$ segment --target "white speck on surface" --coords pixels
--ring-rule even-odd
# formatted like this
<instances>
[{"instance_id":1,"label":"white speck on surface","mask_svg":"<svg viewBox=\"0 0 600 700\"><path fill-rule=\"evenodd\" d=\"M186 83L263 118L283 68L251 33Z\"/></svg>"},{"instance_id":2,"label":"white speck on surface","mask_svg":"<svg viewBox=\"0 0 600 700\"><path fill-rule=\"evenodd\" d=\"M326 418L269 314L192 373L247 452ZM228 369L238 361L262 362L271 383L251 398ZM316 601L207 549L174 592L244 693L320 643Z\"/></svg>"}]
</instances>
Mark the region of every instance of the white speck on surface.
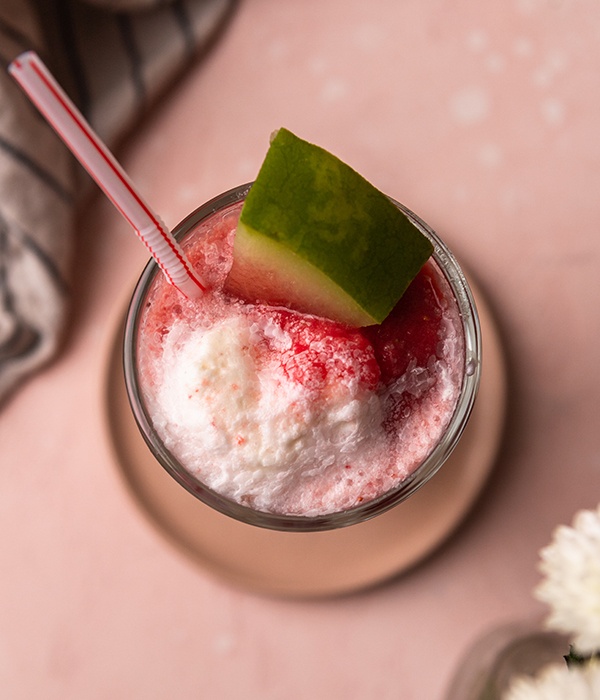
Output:
<instances>
[{"instance_id":1,"label":"white speck on surface","mask_svg":"<svg viewBox=\"0 0 600 700\"><path fill-rule=\"evenodd\" d=\"M192 204L196 205L199 201L199 194L198 189L194 186L190 184L184 184L178 188L177 192L177 196L178 202L182 203L187 205Z\"/></svg>"},{"instance_id":2,"label":"white speck on surface","mask_svg":"<svg viewBox=\"0 0 600 700\"><path fill-rule=\"evenodd\" d=\"M558 76L566 70L568 63L568 59L565 53L559 50L555 50L547 55L542 63L536 70L533 75L533 82L539 87L544 88L549 87Z\"/></svg>"},{"instance_id":3,"label":"white speck on surface","mask_svg":"<svg viewBox=\"0 0 600 700\"><path fill-rule=\"evenodd\" d=\"M498 53L492 53L487 56L485 60L485 64L488 70L493 73L499 73L503 72L506 66L506 62L505 57Z\"/></svg>"},{"instance_id":4,"label":"white speck on surface","mask_svg":"<svg viewBox=\"0 0 600 700\"><path fill-rule=\"evenodd\" d=\"M271 59L275 61L279 61L287 55L289 50L289 46L283 39L277 39L272 41L268 47L268 54Z\"/></svg>"},{"instance_id":5,"label":"white speck on surface","mask_svg":"<svg viewBox=\"0 0 600 700\"><path fill-rule=\"evenodd\" d=\"M327 68L327 63L326 59L322 56L314 56L310 58L308 65L310 72L316 75L323 75Z\"/></svg>"},{"instance_id":6,"label":"white speck on surface","mask_svg":"<svg viewBox=\"0 0 600 700\"><path fill-rule=\"evenodd\" d=\"M533 55L533 45L530 39L523 37L518 37L514 42L513 47L513 51L514 55L520 58L527 58Z\"/></svg>"},{"instance_id":7,"label":"white speck on surface","mask_svg":"<svg viewBox=\"0 0 600 700\"><path fill-rule=\"evenodd\" d=\"M226 632L222 632L216 636L213 642L213 647L215 652L220 655L226 655L231 653L234 649L236 645L236 641L235 637L231 634Z\"/></svg>"},{"instance_id":8,"label":"white speck on surface","mask_svg":"<svg viewBox=\"0 0 600 700\"><path fill-rule=\"evenodd\" d=\"M488 116L490 109L490 100L484 89L473 86L470 86L459 90L452 96L450 104L450 110L453 117L456 122L462 125L473 125L481 122Z\"/></svg>"},{"instance_id":9,"label":"white speck on surface","mask_svg":"<svg viewBox=\"0 0 600 700\"><path fill-rule=\"evenodd\" d=\"M540 5L540 0L516 0L515 5L518 12L523 15L532 15Z\"/></svg>"},{"instance_id":10,"label":"white speck on surface","mask_svg":"<svg viewBox=\"0 0 600 700\"><path fill-rule=\"evenodd\" d=\"M323 101L332 102L339 100L347 95L347 88L346 83L338 79L329 79L323 86L321 92L321 97Z\"/></svg>"},{"instance_id":11,"label":"white speck on surface","mask_svg":"<svg viewBox=\"0 0 600 700\"><path fill-rule=\"evenodd\" d=\"M249 180L253 179L256 175L257 170L257 166L256 162L250 159L240 159L236 165L236 171L238 176L243 180Z\"/></svg>"},{"instance_id":12,"label":"white speck on surface","mask_svg":"<svg viewBox=\"0 0 600 700\"><path fill-rule=\"evenodd\" d=\"M540 107L542 116L546 123L551 126L559 126L564 122L565 116L565 111L564 104L559 100L555 98L548 98L543 100Z\"/></svg>"},{"instance_id":13,"label":"white speck on surface","mask_svg":"<svg viewBox=\"0 0 600 700\"><path fill-rule=\"evenodd\" d=\"M527 198L521 186L515 185L510 185L504 189L504 191L500 192L500 204L506 213L513 216L517 214L523 205Z\"/></svg>"},{"instance_id":14,"label":"white speck on surface","mask_svg":"<svg viewBox=\"0 0 600 700\"><path fill-rule=\"evenodd\" d=\"M454 197L455 201L462 203L467 202L469 198L467 190L464 185L459 185L455 187L454 193Z\"/></svg>"},{"instance_id":15,"label":"white speck on surface","mask_svg":"<svg viewBox=\"0 0 600 700\"><path fill-rule=\"evenodd\" d=\"M467 46L471 51L476 52L481 52L487 47L488 41L487 35L481 30L474 30L467 36Z\"/></svg>"},{"instance_id":16,"label":"white speck on surface","mask_svg":"<svg viewBox=\"0 0 600 700\"><path fill-rule=\"evenodd\" d=\"M536 86L541 88L545 88L550 86L552 82L553 77L550 71L545 67L541 67L536 70L533 75L533 81Z\"/></svg>"},{"instance_id":17,"label":"white speck on surface","mask_svg":"<svg viewBox=\"0 0 600 700\"><path fill-rule=\"evenodd\" d=\"M478 161L485 167L491 169L498 167L501 163L503 159L502 151L497 144L487 143L480 148L478 154Z\"/></svg>"},{"instance_id":18,"label":"white speck on surface","mask_svg":"<svg viewBox=\"0 0 600 700\"><path fill-rule=\"evenodd\" d=\"M379 25L366 23L360 26L355 33L355 43L358 48L370 52L378 50L384 42L385 36L381 26Z\"/></svg>"},{"instance_id":19,"label":"white speck on surface","mask_svg":"<svg viewBox=\"0 0 600 700\"><path fill-rule=\"evenodd\" d=\"M568 65L568 57L566 53L560 49L556 49L548 54L546 62L549 68L556 74L564 72Z\"/></svg>"}]
</instances>

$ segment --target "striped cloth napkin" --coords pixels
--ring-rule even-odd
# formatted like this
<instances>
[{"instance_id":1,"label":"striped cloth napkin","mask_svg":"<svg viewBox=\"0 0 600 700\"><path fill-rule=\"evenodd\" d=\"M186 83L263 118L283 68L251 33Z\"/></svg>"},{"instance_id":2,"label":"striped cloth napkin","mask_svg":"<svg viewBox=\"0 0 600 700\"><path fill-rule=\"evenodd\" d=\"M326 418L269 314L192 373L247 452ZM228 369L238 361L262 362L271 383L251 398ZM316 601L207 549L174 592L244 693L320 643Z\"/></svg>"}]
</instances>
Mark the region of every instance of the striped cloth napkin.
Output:
<instances>
[{"instance_id":1,"label":"striped cloth napkin","mask_svg":"<svg viewBox=\"0 0 600 700\"><path fill-rule=\"evenodd\" d=\"M234 0L0 0L0 221L0 406L22 380L57 355L69 317L69 286L73 247L75 207L91 182L64 145L5 70L12 59L28 48L37 52L110 149L177 74L217 36L233 8Z\"/></svg>"}]
</instances>

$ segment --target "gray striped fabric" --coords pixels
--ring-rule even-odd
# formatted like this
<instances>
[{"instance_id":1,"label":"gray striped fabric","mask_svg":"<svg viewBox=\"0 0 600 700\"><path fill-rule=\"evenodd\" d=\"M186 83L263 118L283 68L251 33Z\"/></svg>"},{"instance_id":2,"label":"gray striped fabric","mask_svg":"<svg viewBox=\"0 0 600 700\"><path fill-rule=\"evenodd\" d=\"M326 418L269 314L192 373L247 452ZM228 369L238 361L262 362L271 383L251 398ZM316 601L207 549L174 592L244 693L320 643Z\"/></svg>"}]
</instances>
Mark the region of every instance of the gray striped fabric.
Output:
<instances>
[{"instance_id":1,"label":"gray striped fabric","mask_svg":"<svg viewBox=\"0 0 600 700\"><path fill-rule=\"evenodd\" d=\"M69 284L73 243L74 208L91 181L6 71L9 62L24 50L35 49L101 137L111 148L191 59L206 48L217 35L233 7L233 0L18 0L0 0L0 226L0 404L23 379L56 355L69 318Z\"/></svg>"}]
</instances>

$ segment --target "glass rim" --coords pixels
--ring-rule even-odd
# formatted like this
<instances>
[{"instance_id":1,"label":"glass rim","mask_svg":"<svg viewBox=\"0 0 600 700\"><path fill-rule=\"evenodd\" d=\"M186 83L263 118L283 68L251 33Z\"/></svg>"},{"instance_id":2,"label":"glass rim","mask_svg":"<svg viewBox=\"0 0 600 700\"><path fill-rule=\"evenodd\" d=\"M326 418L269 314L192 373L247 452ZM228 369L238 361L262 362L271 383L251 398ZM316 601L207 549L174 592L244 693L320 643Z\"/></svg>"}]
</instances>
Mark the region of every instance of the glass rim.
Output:
<instances>
[{"instance_id":1,"label":"glass rim","mask_svg":"<svg viewBox=\"0 0 600 700\"><path fill-rule=\"evenodd\" d=\"M134 289L125 320L123 348L123 362L126 391L136 423L150 451L162 467L185 489L209 507L245 523L274 530L305 532L328 530L357 524L385 512L405 500L434 476L453 451L462 434L473 409L480 381L481 369L481 333L479 319L472 291L462 270L454 255L428 224L402 204L388 197L431 241L434 247L432 256L448 282L459 306L461 322L464 335L464 368L462 385L453 414L444 432L433 449L414 471L390 490L376 498L344 510L316 516L288 515L252 509L216 492L192 475L165 446L155 430L144 403L137 374L137 334L141 309L151 285L160 270L152 258L146 265ZM251 182L231 189L211 199L194 210L175 227L173 234L179 240L212 215L242 201L252 186Z\"/></svg>"}]
</instances>

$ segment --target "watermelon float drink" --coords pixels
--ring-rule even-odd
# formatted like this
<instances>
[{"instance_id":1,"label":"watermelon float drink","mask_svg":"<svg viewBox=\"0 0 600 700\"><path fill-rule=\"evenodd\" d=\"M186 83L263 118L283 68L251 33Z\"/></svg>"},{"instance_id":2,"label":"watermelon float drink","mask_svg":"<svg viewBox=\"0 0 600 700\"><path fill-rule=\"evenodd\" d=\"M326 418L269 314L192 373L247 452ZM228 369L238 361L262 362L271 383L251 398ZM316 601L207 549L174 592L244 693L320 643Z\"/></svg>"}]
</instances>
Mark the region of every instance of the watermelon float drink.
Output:
<instances>
[{"instance_id":1,"label":"watermelon float drink","mask_svg":"<svg viewBox=\"0 0 600 700\"><path fill-rule=\"evenodd\" d=\"M286 305L284 295L267 303L243 291L249 268L244 262L236 280L235 245L241 210L253 186L245 185L226 193L197 209L174 232L210 290L198 300L188 300L167 283L154 261L148 264L135 290L126 323L124 360L128 393L139 428L157 460L187 490L217 510L250 524L285 530L322 530L358 523L399 503L432 477L455 446L468 419L478 386L480 352L478 323L471 292L453 256L431 229L398 203L392 203L431 246L431 254L382 321L357 325ZM261 270L256 286L268 298L268 270Z\"/></svg>"}]
</instances>

